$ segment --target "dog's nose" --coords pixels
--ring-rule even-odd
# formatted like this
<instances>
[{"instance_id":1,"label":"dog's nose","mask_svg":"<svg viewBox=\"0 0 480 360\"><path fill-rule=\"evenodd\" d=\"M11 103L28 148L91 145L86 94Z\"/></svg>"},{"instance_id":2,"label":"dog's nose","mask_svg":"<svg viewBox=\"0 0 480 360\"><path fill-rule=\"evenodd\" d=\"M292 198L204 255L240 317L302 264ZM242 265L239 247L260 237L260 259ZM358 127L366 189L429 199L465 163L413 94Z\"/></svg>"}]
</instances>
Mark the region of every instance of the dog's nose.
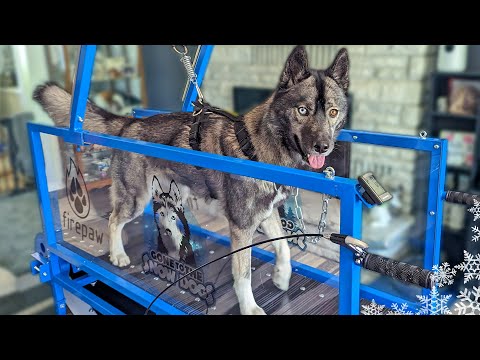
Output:
<instances>
[{"instance_id":1,"label":"dog's nose","mask_svg":"<svg viewBox=\"0 0 480 360\"><path fill-rule=\"evenodd\" d=\"M326 152L328 150L329 146L327 143L321 143L319 144L315 144L314 146L314 150L320 154Z\"/></svg>"}]
</instances>

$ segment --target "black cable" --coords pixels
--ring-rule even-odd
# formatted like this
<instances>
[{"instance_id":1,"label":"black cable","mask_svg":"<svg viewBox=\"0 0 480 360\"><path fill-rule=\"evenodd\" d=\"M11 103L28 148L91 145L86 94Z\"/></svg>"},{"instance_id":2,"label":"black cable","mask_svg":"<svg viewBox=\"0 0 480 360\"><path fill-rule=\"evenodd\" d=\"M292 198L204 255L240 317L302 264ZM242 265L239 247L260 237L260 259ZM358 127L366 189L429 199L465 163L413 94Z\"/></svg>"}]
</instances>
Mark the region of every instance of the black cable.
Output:
<instances>
[{"instance_id":1,"label":"black cable","mask_svg":"<svg viewBox=\"0 0 480 360\"><path fill-rule=\"evenodd\" d=\"M226 257L250 248L256 246L264 244L275 241L291 238L298 238L304 236L309 236L314 237L318 236L325 237L320 234L297 234L295 235L289 235L281 237L264 240L244 247L231 252L228 254L220 257L209 262L194 269L182 276L174 282L169 286L168 286L156 296L146 309L144 315L148 315L148 313L155 302L158 298L162 295L170 288L177 283L191 274L209 265Z\"/></svg>"}]
</instances>

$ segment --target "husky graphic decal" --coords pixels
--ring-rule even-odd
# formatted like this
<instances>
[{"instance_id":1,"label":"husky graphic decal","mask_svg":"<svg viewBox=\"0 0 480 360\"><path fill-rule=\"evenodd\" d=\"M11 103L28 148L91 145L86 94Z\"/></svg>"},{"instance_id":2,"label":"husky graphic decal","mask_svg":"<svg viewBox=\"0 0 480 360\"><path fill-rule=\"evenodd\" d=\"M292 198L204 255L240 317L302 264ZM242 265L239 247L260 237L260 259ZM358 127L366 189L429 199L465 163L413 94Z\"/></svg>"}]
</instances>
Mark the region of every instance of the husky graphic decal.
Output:
<instances>
[{"instance_id":1,"label":"husky graphic decal","mask_svg":"<svg viewBox=\"0 0 480 360\"><path fill-rule=\"evenodd\" d=\"M87 217L90 211L90 201L85 182L82 174L80 170L76 165L73 159L71 157L69 165L66 171L66 189L68 201L70 206L72 210L79 218L84 219Z\"/></svg>"},{"instance_id":2,"label":"husky graphic decal","mask_svg":"<svg viewBox=\"0 0 480 360\"><path fill-rule=\"evenodd\" d=\"M158 230L158 251L185 262L190 265L195 266L195 259L193 250L190 241L190 230L184 212L181 195L177 185L173 179L167 192L162 189L160 182L155 175L152 181L152 188L153 206L155 222Z\"/></svg>"}]
</instances>

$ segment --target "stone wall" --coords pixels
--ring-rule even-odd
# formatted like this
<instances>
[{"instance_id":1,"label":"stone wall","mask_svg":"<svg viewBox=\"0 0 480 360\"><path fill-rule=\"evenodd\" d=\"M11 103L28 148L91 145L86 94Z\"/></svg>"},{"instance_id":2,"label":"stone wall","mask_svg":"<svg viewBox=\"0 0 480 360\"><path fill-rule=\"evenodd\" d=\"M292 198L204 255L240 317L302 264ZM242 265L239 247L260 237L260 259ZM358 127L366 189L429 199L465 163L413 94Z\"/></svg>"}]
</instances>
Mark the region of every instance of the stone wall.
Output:
<instances>
[{"instance_id":1,"label":"stone wall","mask_svg":"<svg viewBox=\"0 0 480 360\"><path fill-rule=\"evenodd\" d=\"M354 105L352 111L352 129L412 135L417 135L423 116L428 83L428 75L434 68L436 60L437 46L429 45L344 45L349 51L351 63L351 92L354 98ZM287 45L263 46L237 45L215 46L203 87L205 96L210 103L233 111L233 87L238 86L273 89L276 85L286 59L293 46ZM405 188L402 204L407 213L411 207L414 182L415 156L413 152L357 144L353 147L351 175L355 176L366 171L374 171L387 186L395 188L401 185ZM340 46L332 45L307 45L311 67L324 68L330 64Z\"/></svg>"}]
</instances>

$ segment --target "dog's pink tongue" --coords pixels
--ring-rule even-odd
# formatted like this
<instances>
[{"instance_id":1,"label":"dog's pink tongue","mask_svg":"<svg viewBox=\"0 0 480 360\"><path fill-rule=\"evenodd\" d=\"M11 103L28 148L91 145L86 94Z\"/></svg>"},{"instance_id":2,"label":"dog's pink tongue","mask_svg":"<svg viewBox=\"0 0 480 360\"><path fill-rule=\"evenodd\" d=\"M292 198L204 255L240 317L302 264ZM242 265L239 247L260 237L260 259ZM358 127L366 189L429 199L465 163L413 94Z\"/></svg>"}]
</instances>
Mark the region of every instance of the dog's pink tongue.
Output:
<instances>
[{"instance_id":1,"label":"dog's pink tongue","mask_svg":"<svg viewBox=\"0 0 480 360\"><path fill-rule=\"evenodd\" d=\"M325 156L319 155L309 155L308 158L309 163L311 167L315 169L319 169L323 167L325 162Z\"/></svg>"}]
</instances>

